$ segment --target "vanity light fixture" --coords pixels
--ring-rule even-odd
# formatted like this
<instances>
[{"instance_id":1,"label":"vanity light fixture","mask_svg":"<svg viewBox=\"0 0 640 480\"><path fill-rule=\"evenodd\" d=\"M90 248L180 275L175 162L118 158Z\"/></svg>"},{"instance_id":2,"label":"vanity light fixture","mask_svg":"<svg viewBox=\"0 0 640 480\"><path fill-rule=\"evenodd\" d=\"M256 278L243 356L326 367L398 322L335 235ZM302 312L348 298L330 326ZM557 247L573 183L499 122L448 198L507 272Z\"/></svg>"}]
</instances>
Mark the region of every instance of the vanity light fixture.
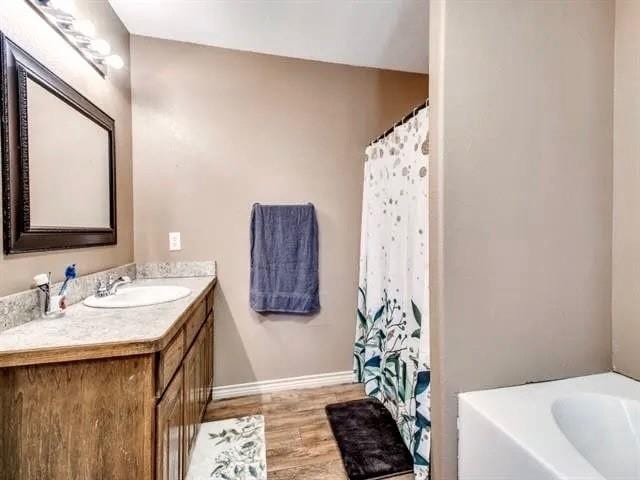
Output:
<instances>
[{"instance_id":1,"label":"vanity light fixture","mask_svg":"<svg viewBox=\"0 0 640 480\"><path fill-rule=\"evenodd\" d=\"M108 68L121 69L124 65L122 58L118 55L111 53L111 46L106 40L96 37L96 27L90 20L76 17L76 6L74 0L24 0L30 5L73 47L81 54L83 58L93 66L103 77L107 74Z\"/></svg>"}]
</instances>

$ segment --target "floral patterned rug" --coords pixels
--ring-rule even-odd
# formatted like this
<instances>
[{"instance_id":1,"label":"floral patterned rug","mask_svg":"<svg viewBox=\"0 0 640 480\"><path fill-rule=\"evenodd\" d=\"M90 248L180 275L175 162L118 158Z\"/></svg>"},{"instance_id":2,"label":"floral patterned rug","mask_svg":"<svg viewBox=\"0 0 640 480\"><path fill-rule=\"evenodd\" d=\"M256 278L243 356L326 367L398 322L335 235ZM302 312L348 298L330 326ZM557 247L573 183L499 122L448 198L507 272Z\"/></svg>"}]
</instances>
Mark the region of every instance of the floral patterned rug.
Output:
<instances>
[{"instance_id":1,"label":"floral patterned rug","mask_svg":"<svg viewBox=\"0 0 640 480\"><path fill-rule=\"evenodd\" d=\"M204 479L223 480L267 480L265 437L264 418L260 416L249 416L233 419L203 423L200 428L190 463L187 475L187 480L200 480Z\"/></svg>"}]
</instances>

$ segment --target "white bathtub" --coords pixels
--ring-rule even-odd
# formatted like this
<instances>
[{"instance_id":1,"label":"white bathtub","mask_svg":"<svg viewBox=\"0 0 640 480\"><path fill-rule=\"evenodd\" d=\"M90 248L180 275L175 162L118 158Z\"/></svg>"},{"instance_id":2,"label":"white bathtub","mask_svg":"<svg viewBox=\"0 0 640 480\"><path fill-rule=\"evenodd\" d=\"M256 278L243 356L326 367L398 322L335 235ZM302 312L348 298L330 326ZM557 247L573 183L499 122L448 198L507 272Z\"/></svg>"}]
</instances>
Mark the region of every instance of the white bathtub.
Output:
<instances>
[{"instance_id":1,"label":"white bathtub","mask_svg":"<svg viewBox=\"0 0 640 480\"><path fill-rule=\"evenodd\" d=\"M640 383L615 373L608 373L564 380L459 394L459 480L640 480Z\"/></svg>"}]
</instances>

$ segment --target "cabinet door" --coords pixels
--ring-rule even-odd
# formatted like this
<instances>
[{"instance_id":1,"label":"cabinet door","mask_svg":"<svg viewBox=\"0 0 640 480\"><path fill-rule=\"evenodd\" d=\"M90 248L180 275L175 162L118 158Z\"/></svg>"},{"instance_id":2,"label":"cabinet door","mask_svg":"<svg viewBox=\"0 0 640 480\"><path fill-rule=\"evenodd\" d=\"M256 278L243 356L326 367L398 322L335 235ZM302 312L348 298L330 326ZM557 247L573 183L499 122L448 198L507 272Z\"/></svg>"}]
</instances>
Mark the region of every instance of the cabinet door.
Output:
<instances>
[{"instance_id":1,"label":"cabinet door","mask_svg":"<svg viewBox=\"0 0 640 480\"><path fill-rule=\"evenodd\" d=\"M200 363L199 375L198 410L199 418L202 418L206 404L206 396L207 390L206 386L207 366L207 349L208 339L206 325L201 332L201 341L199 347L199 365Z\"/></svg>"},{"instance_id":2,"label":"cabinet door","mask_svg":"<svg viewBox=\"0 0 640 480\"><path fill-rule=\"evenodd\" d=\"M200 335L198 350L199 361L198 378L199 387L198 388L198 419L200 422L204 414L205 400L205 382L204 382L206 366L205 358L206 340L206 329L203 325Z\"/></svg>"},{"instance_id":3,"label":"cabinet door","mask_svg":"<svg viewBox=\"0 0 640 480\"><path fill-rule=\"evenodd\" d=\"M213 387L214 367L214 313L212 312L208 318L205 326L207 330L207 355L206 368L207 372L206 376L207 396L207 400Z\"/></svg>"},{"instance_id":4,"label":"cabinet door","mask_svg":"<svg viewBox=\"0 0 640 480\"><path fill-rule=\"evenodd\" d=\"M187 458L190 458L190 453L194 443L197 430L197 424L198 420L197 415L198 401L197 403L198 381L198 366L199 362L198 351L198 340L196 339L184 360L185 388L185 445Z\"/></svg>"},{"instance_id":5,"label":"cabinet door","mask_svg":"<svg viewBox=\"0 0 640 480\"><path fill-rule=\"evenodd\" d=\"M157 469L156 480L182 480L184 472L184 453L183 432L184 418L183 405L184 401L183 372L179 369L169 385L157 407L157 442L156 463Z\"/></svg>"}]
</instances>

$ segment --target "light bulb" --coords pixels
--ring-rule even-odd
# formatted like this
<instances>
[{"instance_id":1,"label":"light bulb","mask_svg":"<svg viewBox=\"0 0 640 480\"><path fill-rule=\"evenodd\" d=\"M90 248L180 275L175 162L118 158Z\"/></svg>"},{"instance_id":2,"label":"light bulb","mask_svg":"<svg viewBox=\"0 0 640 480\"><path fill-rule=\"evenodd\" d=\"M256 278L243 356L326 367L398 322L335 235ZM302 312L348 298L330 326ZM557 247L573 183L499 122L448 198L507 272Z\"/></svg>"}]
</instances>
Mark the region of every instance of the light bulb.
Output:
<instances>
[{"instance_id":1,"label":"light bulb","mask_svg":"<svg viewBox=\"0 0 640 480\"><path fill-rule=\"evenodd\" d=\"M75 19L72 25L72 29L76 32L86 37L94 37L96 30L95 25L90 20L82 19Z\"/></svg>"},{"instance_id":2,"label":"light bulb","mask_svg":"<svg viewBox=\"0 0 640 480\"><path fill-rule=\"evenodd\" d=\"M122 59L119 55L109 55L109 56L105 58L105 63L111 67L115 68L116 69L121 69L124 65L124 63Z\"/></svg>"},{"instance_id":3,"label":"light bulb","mask_svg":"<svg viewBox=\"0 0 640 480\"><path fill-rule=\"evenodd\" d=\"M89 48L96 53L102 56L106 56L111 52L111 48L110 44L106 41L102 39L95 39L90 43Z\"/></svg>"}]
</instances>

